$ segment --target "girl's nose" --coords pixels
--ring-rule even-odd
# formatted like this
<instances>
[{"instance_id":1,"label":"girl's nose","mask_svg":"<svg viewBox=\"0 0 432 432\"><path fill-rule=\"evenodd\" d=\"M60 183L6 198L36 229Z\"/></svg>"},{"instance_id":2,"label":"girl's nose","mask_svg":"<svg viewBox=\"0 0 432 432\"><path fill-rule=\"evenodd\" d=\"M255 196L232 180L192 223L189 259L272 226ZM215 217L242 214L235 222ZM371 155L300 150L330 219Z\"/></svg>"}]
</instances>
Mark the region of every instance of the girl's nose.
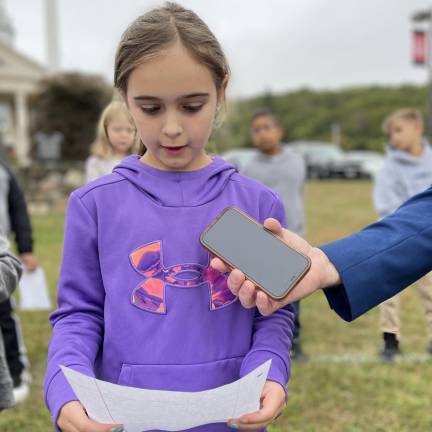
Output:
<instances>
[{"instance_id":1,"label":"girl's nose","mask_svg":"<svg viewBox=\"0 0 432 432\"><path fill-rule=\"evenodd\" d=\"M177 137L183 133L183 128L175 118L171 117L172 118L168 118L164 126L163 125L162 133L166 136L171 139L173 139Z\"/></svg>"}]
</instances>

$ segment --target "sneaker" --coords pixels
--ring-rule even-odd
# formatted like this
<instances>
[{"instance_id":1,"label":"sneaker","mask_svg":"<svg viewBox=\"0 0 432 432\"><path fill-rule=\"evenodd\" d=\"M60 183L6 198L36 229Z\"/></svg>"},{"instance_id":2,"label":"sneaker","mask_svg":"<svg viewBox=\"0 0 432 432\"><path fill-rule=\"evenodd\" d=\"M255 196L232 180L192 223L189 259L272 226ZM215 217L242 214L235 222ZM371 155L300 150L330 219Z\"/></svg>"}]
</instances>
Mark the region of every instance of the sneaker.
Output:
<instances>
[{"instance_id":1,"label":"sneaker","mask_svg":"<svg viewBox=\"0 0 432 432\"><path fill-rule=\"evenodd\" d=\"M380 354L381 359L385 361L392 361L394 360L396 356L401 354L399 347L399 342L397 339L395 334L391 333L383 333L384 345L384 347Z\"/></svg>"},{"instance_id":2,"label":"sneaker","mask_svg":"<svg viewBox=\"0 0 432 432\"><path fill-rule=\"evenodd\" d=\"M24 370L20 376L18 380L14 380L14 384L13 393L16 404L20 403L24 401L29 397L30 393L30 386L32 378L30 373L28 370Z\"/></svg>"},{"instance_id":3,"label":"sneaker","mask_svg":"<svg viewBox=\"0 0 432 432\"><path fill-rule=\"evenodd\" d=\"M291 349L290 354L292 360L298 362L305 362L308 360L308 356L304 353L300 342L298 339L294 339L292 345Z\"/></svg>"}]
</instances>

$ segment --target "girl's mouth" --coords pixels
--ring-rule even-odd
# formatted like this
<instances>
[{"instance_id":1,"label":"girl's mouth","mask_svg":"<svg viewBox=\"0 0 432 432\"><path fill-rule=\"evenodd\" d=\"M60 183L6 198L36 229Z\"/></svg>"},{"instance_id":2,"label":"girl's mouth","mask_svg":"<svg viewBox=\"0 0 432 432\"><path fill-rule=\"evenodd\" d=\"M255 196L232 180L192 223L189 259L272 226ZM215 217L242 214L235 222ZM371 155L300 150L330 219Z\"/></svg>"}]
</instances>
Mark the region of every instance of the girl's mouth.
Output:
<instances>
[{"instance_id":1,"label":"girl's mouth","mask_svg":"<svg viewBox=\"0 0 432 432\"><path fill-rule=\"evenodd\" d=\"M162 146L163 150L164 148L168 154L174 154L172 155L178 154L184 149L188 146L185 145L184 146L170 147L168 147Z\"/></svg>"}]
</instances>

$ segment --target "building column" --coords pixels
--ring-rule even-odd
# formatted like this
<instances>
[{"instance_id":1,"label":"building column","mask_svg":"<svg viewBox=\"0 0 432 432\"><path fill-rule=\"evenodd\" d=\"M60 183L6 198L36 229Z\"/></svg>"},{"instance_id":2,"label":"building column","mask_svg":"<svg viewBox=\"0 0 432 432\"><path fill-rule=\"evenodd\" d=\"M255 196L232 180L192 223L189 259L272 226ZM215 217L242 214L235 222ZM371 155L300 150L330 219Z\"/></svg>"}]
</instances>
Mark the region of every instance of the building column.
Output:
<instances>
[{"instance_id":1,"label":"building column","mask_svg":"<svg viewBox=\"0 0 432 432\"><path fill-rule=\"evenodd\" d=\"M15 120L16 142L15 146L17 159L20 166L27 166L30 162L29 154L30 150L29 123L28 119L27 94L22 91L17 91L14 96L15 102Z\"/></svg>"}]
</instances>

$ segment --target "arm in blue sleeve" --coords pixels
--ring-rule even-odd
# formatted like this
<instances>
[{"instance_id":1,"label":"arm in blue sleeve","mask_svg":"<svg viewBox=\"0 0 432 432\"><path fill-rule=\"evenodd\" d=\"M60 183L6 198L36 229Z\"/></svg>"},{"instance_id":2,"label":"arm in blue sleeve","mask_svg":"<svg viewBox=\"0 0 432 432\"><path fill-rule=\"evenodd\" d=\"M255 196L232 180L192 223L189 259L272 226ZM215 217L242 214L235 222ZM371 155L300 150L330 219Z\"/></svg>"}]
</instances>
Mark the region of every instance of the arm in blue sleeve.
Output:
<instances>
[{"instance_id":1,"label":"arm in blue sleeve","mask_svg":"<svg viewBox=\"0 0 432 432\"><path fill-rule=\"evenodd\" d=\"M389 298L393 296L420 278L432 269L432 187L424 192L415 196L389 216L352 235L321 247L324 252L339 272L342 282L340 286L326 289L325 293L332 309L344 319L350 321Z\"/></svg>"}]
</instances>

